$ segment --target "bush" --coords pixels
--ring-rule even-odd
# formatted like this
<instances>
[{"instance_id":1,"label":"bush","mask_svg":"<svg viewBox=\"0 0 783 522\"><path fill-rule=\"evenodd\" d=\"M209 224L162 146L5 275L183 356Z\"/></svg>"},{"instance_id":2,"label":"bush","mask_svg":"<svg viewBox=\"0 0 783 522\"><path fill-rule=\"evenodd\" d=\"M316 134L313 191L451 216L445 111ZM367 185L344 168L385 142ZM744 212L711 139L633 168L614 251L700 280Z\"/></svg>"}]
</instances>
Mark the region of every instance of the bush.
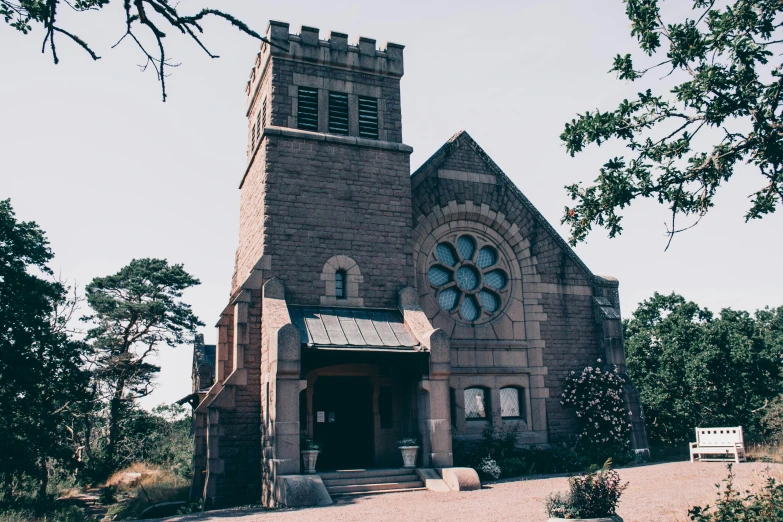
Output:
<instances>
[{"instance_id":1,"label":"bush","mask_svg":"<svg viewBox=\"0 0 783 522\"><path fill-rule=\"evenodd\" d=\"M546 501L546 509L550 517L566 518L570 519L610 517L616 514L616 509L621 495L627 487L628 483L621 484L619 474L611 468L611 459L608 459L601 470L584 476L569 477L569 493L550 495Z\"/></svg>"},{"instance_id":2,"label":"bush","mask_svg":"<svg viewBox=\"0 0 783 522\"><path fill-rule=\"evenodd\" d=\"M779 443L783 443L783 394L771 400L761 420L762 429L765 436L768 440Z\"/></svg>"},{"instance_id":3,"label":"bush","mask_svg":"<svg viewBox=\"0 0 783 522\"><path fill-rule=\"evenodd\" d=\"M732 465L728 464L728 478L724 481L725 487L718 485L718 498L715 506L693 507L688 513L692 522L718 522L731 521L754 522L778 522L783 521L783 484L777 482L774 478L768 477L764 487L757 493L747 492L744 497L733 486L734 475L732 469Z\"/></svg>"},{"instance_id":4,"label":"bush","mask_svg":"<svg viewBox=\"0 0 783 522\"><path fill-rule=\"evenodd\" d=\"M477 471L482 478L494 479L495 480L501 477L501 469L495 460L488 456L483 458L478 467Z\"/></svg>"},{"instance_id":5,"label":"bush","mask_svg":"<svg viewBox=\"0 0 783 522\"><path fill-rule=\"evenodd\" d=\"M619 375L616 367L587 366L579 375L572 371L566 381L561 404L574 409L579 422L580 430L577 438L578 450L592 460L609 458L627 454L629 450L629 438L631 426L625 406L623 387L626 381ZM603 362L598 358L599 365Z\"/></svg>"},{"instance_id":6,"label":"bush","mask_svg":"<svg viewBox=\"0 0 783 522\"><path fill-rule=\"evenodd\" d=\"M54 509L48 512L39 516L35 516L35 511L25 509L4 511L0 512L0 522L86 522L90 521L81 508L74 506L67 506Z\"/></svg>"},{"instance_id":7,"label":"bush","mask_svg":"<svg viewBox=\"0 0 783 522\"><path fill-rule=\"evenodd\" d=\"M499 478L485 473L482 478L488 479L517 477L522 475L576 471L585 469L590 462L576 452L574 445L565 443L548 448L524 448L517 445L517 434L513 432L498 433L489 427L483 432L481 441L469 442L455 440L454 445L454 465L472 467L481 473L482 462L487 458L491 459L500 470Z\"/></svg>"}]
</instances>

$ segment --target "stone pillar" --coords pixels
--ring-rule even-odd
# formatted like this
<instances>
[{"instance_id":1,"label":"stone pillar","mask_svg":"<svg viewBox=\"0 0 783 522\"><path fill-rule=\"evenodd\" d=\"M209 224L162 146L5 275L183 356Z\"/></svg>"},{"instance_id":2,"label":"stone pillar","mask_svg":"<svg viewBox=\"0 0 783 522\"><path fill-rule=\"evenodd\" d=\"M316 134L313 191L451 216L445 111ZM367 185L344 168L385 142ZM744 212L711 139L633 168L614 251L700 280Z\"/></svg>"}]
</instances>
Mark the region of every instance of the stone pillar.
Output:
<instances>
[{"instance_id":1,"label":"stone pillar","mask_svg":"<svg viewBox=\"0 0 783 522\"><path fill-rule=\"evenodd\" d=\"M449 379L451 371L449 338L442 329L434 329L418 303L418 295L412 287L405 287L399 293L399 308L403 315L406 324L420 342L423 349L429 351L430 358L428 379L423 380L420 386L420 401L419 422L422 438L422 462L424 467L451 467L453 463L450 406L450 394Z\"/></svg>"},{"instance_id":2,"label":"stone pillar","mask_svg":"<svg viewBox=\"0 0 783 522\"><path fill-rule=\"evenodd\" d=\"M285 288L282 282L272 278L263 285L263 320L265 324L264 349L268 355L268 387L264 393L267 413L265 418L266 444L264 454L267 470L264 487L269 492L262 495L266 504L273 505L281 498L282 492L276 491L279 476L300 474L300 453L299 392L306 388L306 380L300 380L301 341L299 331L291 322L285 299Z\"/></svg>"},{"instance_id":3,"label":"stone pillar","mask_svg":"<svg viewBox=\"0 0 783 522\"><path fill-rule=\"evenodd\" d=\"M448 337L442 330L438 329L432 331L427 341L430 349L430 370L429 381L425 381L428 387L427 437L429 441L428 467L434 467L438 468L449 467L453 465L449 380L450 374L450 358Z\"/></svg>"}]
</instances>

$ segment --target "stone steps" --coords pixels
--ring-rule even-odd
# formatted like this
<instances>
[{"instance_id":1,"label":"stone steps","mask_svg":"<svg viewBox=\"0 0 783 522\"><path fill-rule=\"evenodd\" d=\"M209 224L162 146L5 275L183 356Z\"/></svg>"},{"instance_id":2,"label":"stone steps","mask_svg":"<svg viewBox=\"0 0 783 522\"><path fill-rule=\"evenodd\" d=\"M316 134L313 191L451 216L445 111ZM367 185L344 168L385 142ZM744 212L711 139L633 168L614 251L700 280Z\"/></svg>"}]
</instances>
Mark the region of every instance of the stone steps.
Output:
<instances>
[{"instance_id":1,"label":"stone steps","mask_svg":"<svg viewBox=\"0 0 783 522\"><path fill-rule=\"evenodd\" d=\"M424 484L414 470L408 469L389 469L385 470L348 470L319 474L327 490L331 496L338 496L372 494L424 490Z\"/></svg>"},{"instance_id":2,"label":"stone steps","mask_svg":"<svg viewBox=\"0 0 783 522\"><path fill-rule=\"evenodd\" d=\"M382 483L396 483L415 482L420 481L419 477L415 473L410 475L378 476L349 478L331 479L322 479L324 483L327 487L334 486L339 486L362 485Z\"/></svg>"}]
</instances>

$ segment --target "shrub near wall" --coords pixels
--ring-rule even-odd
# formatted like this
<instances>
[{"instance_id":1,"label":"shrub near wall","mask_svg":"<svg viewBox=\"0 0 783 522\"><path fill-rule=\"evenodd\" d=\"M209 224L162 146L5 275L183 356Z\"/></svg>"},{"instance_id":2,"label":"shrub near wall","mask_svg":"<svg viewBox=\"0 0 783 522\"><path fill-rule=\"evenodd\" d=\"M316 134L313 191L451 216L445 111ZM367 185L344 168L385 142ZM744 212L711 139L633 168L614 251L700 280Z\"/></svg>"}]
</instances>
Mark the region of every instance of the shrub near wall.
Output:
<instances>
[{"instance_id":1,"label":"shrub near wall","mask_svg":"<svg viewBox=\"0 0 783 522\"><path fill-rule=\"evenodd\" d=\"M454 462L456 466L463 466L475 468L482 480L495 480L499 478L508 478L526 475L571 472L585 469L590 464L577 453L573 444L561 444L549 448L535 447L521 447L517 445L517 433L513 432L498 433L491 428L487 428L478 442L454 441Z\"/></svg>"},{"instance_id":2,"label":"shrub near wall","mask_svg":"<svg viewBox=\"0 0 783 522\"><path fill-rule=\"evenodd\" d=\"M579 422L580 430L576 441L579 452L593 465L613 457L621 462L626 460L630 451L629 440L631 425L624 405L623 388L625 381L618 373L617 368L608 366L601 367L602 360L598 358L597 365L587 367L580 373L572 372L567 379L562 397L561 404L574 410Z\"/></svg>"}]
</instances>

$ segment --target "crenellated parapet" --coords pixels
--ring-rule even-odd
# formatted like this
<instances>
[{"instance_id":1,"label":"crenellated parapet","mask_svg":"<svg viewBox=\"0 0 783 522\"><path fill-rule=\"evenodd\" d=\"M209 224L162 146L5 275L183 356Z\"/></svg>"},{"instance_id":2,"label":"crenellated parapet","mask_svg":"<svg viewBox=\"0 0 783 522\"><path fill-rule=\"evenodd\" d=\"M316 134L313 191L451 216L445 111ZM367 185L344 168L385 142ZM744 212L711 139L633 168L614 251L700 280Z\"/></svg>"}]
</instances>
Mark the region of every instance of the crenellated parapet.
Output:
<instances>
[{"instance_id":1,"label":"crenellated parapet","mask_svg":"<svg viewBox=\"0 0 783 522\"><path fill-rule=\"evenodd\" d=\"M246 86L246 94L251 99L271 57L300 61L391 77L400 78L404 75L403 58L403 45L390 42L383 43L377 48L375 39L364 37L357 37L353 44L348 44L348 34L330 31L326 40L320 40L320 29L307 26L300 26L299 34L289 33L289 24L284 22L270 21L267 30L266 36L270 43L263 42Z\"/></svg>"}]
</instances>

